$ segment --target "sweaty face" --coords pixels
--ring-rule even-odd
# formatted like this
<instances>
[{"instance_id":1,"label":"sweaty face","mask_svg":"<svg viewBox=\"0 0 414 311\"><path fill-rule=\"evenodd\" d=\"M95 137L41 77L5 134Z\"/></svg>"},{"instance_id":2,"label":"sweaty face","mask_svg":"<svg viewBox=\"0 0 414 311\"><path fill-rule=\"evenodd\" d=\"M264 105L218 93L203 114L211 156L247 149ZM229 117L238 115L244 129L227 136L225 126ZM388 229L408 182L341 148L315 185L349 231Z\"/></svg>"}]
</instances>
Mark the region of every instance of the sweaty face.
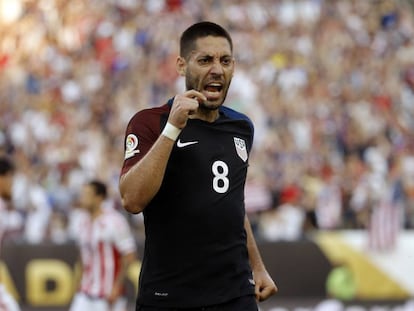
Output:
<instances>
[{"instance_id":1,"label":"sweaty face","mask_svg":"<svg viewBox=\"0 0 414 311\"><path fill-rule=\"evenodd\" d=\"M205 109L212 110L216 109L223 104L227 94L230 85L234 70L234 60L229 43L226 38L218 37L209 36L197 39L196 44L196 49L192 51L186 62L185 73L187 91L193 89L205 94L207 102L200 103L200 107Z\"/></svg>"}]
</instances>

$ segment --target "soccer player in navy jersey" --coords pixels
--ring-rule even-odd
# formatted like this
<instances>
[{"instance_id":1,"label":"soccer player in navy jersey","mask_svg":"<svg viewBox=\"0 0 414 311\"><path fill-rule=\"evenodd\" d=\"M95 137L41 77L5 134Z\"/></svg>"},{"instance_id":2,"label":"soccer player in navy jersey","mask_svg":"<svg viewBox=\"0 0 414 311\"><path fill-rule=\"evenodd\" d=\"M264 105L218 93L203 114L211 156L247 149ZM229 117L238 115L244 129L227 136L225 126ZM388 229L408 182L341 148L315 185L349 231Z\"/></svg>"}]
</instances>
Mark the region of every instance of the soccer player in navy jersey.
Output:
<instances>
[{"instance_id":1,"label":"soccer player in navy jersey","mask_svg":"<svg viewBox=\"0 0 414 311\"><path fill-rule=\"evenodd\" d=\"M173 97L162 106L140 111L133 116L127 127L125 135L125 158L120 177L120 191L124 207L131 213L143 212L145 228L145 246L136 305L136 310L146 311L199 310L258 311L257 301L265 300L277 291L277 287L265 268L252 233L244 206L244 189L248 165L249 154L252 147L254 130L252 123L248 117L223 105L232 79L235 64L232 40L227 31L217 24L209 22L201 22L193 25L183 32L180 41L180 55L177 59L176 66L178 73L186 78L186 91Z\"/></svg>"}]
</instances>

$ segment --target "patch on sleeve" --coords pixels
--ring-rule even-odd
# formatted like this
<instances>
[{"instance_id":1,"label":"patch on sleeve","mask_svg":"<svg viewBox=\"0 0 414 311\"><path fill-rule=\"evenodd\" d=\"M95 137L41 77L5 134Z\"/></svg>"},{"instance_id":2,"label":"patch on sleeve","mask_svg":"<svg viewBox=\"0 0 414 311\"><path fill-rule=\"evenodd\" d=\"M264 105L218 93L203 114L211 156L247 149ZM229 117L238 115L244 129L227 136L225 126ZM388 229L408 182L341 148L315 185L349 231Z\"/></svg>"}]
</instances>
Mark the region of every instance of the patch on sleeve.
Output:
<instances>
[{"instance_id":1,"label":"patch on sleeve","mask_svg":"<svg viewBox=\"0 0 414 311\"><path fill-rule=\"evenodd\" d=\"M236 137L234 137L234 142L238 156L239 156L245 163L248 158L248 156L245 142L243 139Z\"/></svg>"},{"instance_id":2,"label":"patch on sleeve","mask_svg":"<svg viewBox=\"0 0 414 311\"><path fill-rule=\"evenodd\" d=\"M124 159L126 159L130 158L136 154L140 152L138 148L137 150L138 144L138 138L137 136L133 134L129 134L126 138L125 147L125 154Z\"/></svg>"}]
</instances>

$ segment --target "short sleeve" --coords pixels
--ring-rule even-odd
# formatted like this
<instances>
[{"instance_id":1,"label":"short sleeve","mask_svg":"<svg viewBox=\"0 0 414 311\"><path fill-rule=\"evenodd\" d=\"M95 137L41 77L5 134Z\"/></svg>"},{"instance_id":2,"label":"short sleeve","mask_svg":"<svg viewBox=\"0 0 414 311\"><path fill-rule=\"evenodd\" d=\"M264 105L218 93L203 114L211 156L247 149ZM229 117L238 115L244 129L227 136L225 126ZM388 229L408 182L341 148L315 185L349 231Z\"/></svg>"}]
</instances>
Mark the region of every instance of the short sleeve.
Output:
<instances>
[{"instance_id":1,"label":"short sleeve","mask_svg":"<svg viewBox=\"0 0 414 311\"><path fill-rule=\"evenodd\" d=\"M156 113L149 109L138 112L131 118L126 129L124 141L124 161L121 172L121 175L125 174L132 166L142 159L152 146L160 134L160 117Z\"/></svg>"},{"instance_id":2,"label":"short sleeve","mask_svg":"<svg viewBox=\"0 0 414 311\"><path fill-rule=\"evenodd\" d=\"M126 254L131 253L136 251L136 247L135 240L130 227L126 219L122 214L116 213L114 216L116 225L114 226L115 230L113 235L114 243L118 251L122 254Z\"/></svg>"}]
</instances>

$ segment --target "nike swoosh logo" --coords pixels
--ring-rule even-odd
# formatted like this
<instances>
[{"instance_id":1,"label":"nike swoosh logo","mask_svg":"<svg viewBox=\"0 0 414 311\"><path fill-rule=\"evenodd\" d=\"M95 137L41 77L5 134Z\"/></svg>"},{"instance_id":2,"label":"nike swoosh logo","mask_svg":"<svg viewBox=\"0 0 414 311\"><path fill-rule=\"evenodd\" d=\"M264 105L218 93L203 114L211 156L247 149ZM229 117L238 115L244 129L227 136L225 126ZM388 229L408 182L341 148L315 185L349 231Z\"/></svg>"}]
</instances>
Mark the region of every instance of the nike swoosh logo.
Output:
<instances>
[{"instance_id":1,"label":"nike swoosh logo","mask_svg":"<svg viewBox=\"0 0 414 311\"><path fill-rule=\"evenodd\" d=\"M191 145L196 144L199 142L197 141L181 142L180 138L177 142L177 147L181 148L184 147Z\"/></svg>"}]
</instances>

